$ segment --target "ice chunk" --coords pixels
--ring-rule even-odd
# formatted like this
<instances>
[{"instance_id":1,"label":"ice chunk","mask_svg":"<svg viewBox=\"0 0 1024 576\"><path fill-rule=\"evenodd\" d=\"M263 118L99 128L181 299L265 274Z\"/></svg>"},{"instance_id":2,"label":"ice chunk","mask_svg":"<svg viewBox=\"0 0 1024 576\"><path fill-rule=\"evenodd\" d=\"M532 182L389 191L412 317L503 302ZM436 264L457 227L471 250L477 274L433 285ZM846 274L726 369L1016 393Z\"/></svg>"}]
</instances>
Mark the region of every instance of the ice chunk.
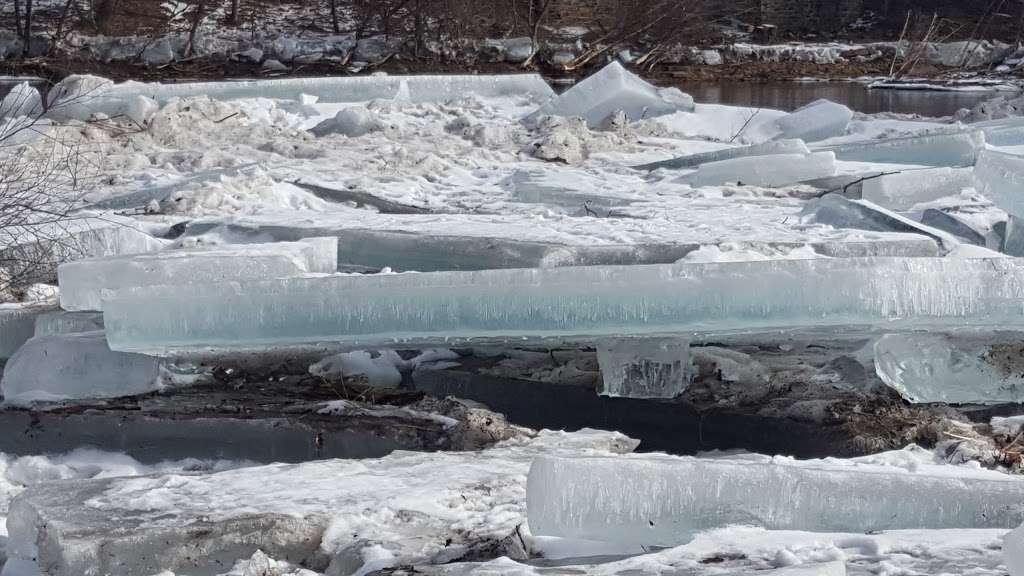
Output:
<instances>
[{"instance_id":1,"label":"ice chunk","mask_svg":"<svg viewBox=\"0 0 1024 576\"><path fill-rule=\"evenodd\" d=\"M684 181L693 187L722 185L728 183L768 187L777 187L801 181L825 177L834 175L836 170L835 157L830 151L808 154L785 154L770 156L758 156L744 157L702 164L695 173L685 177Z\"/></svg>"},{"instance_id":2,"label":"ice chunk","mask_svg":"<svg viewBox=\"0 0 1024 576\"><path fill-rule=\"evenodd\" d=\"M394 345L468 339L545 339L591 342L598 336L634 336L742 329L812 326L874 325L899 326L1024 325L1024 262L1014 259L879 258L875 259L830 259L632 266L608 266L294 278L243 284L140 288L121 292L104 303L104 319L112 349L157 354L199 346L220 349L257 349L269 345L333 342L355 349L375 349Z\"/></svg>"},{"instance_id":3,"label":"ice chunk","mask_svg":"<svg viewBox=\"0 0 1024 576\"><path fill-rule=\"evenodd\" d=\"M131 98L138 95L149 97L162 105L174 98L207 97L220 100L255 98L270 98L299 101L305 95L317 95L319 103L367 102L378 99L394 99L401 93L412 102L442 102L474 95L483 98L516 97L540 103L552 97L554 93L542 77L536 74L509 75L368 76L348 77L294 78L241 81L178 83L167 84L128 82L112 86L90 103L94 109L108 113L120 111Z\"/></svg>"},{"instance_id":4,"label":"ice chunk","mask_svg":"<svg viewBox=\"0 0 1024 576\"><path fill-rule=\"evenodd\" d=\"M909 210L917 204L931 202L943 197L960 195L963 190L974 186L973 170L969 168L953 168L943 167L923 170L910 170L893 174L887 174L864 181L862 189L862 198L889 209L900 211Z\"/></svg>"},{"instance_id":5,"label":"ice chunk","mask_svg":"<svg viewBox=\"0 0 1024 576\"><path fill-rule=\"evenodd\" d=\"M27 341L34 335L37 316L53 311L51 307L32 306L17 304L0 305L0 360L9 358Z\"/></svg>"},{"instance_id":6,"label":"ice chunk","mask_svg":"<svg viewBox=\"0 0 1024 576\"><path fill-rule=\"evenodd\" d=\"M649 545L674 546L688 542L696 532L731 525L750 525L776 530L859 533L908 528L1010 528L1024 520L1024 479L995 472L964 471L936 465L914 471L881 465L859 464L834 464L824 461L799 462L783 458L739 459L705 459L658 456L630 457L553 458L541 456L534 461L528 478L527 501L530 530L535 535Z\"/></svg>"},{"instance_id":7,"label":"ice chunk","mask_svg":"<svg viewBox=\"0 0 1024 576\"><path fill-rule=\"evenodd\" d=\"M799 109L775 121L775 125L780 132L778 138L795 139L800 139L806 142L815 142L844 134L849 123L853 117L853 112L848 107L826 100L818 100Z\"/></svg>"},{"instance_id":8,"label":"ice chunk","mask_svg":"<svg viewBox=\"0 0 1024 576\"><path fill-rule=\"evenodd\" d=\"M1019 217L1024 217L1024 157L988 150L984 150L979 153L974 170L974 174L977 190L984 195L999 207L1012 215Z\"/></svg>"},{"instance_id":9,"label":"ice chunk","mask_svg":"<svg viewBox=\"0 0 1024 576\"><path fill-rule=\"evenodd\" d=\"M160 360L144 355L110 351L103 331L35 337L28 341L7 362L0 387L7 404L24 404L40 400L44 401L77 398L104 398L140 394L160 389Z\"/></svg>"},{"instance_id":10,"label":"ice chunk","mask_svg":"<svg viewBox=\"0 0 1024 576\"><path fill-rule=\"evenodd\" d=\"M603 387L599 392L603 396L637 398L673 398L685 392L690 380L689 342L679 339L618 339L614 340L602 340L597 343L597 354L602 376Z\"/></svg>"},{"instance_id":11,"label":"ice chunk","mask_svg":"<svg viewBox=\"0 0 1024 576\"><path fill-rule=\"evenodd\" d=\"M675 169L692 168L703 164L744 157L789 154L798 154L805 155L810 153L805 143L798 139L787 139L761 143L742 147L736 147L685 156L638 166L637 170L653 170L662 168Z\"/></svg>"},{"instance_id":12,"label":"ice chunk","mask_svg":"<svg viewBox=\"0 0 1024 576\"><path fill-rule=\"evenodd\" d=\"M804 564L764 571L746 572L739 576L846 576L847 572L845 562L841 561L813 564Z\"/></svg>"},{"instance_id":13,"label":"ice chunk","mask_svg":"<svg viewBox=\"0 0 1024 576\"><path fill-rule=\"evenodd\" d=\"M45 336L103 330L103 324L102 313L93 311L79 312L69 312L61 310L56 310L42 313L36 317L34 336Z\"/></svg>"},{"instance_id":14,"label":"ice chunk","mask_svg":"<svg viewBox=\"0 0 1024 576\"><path fill-rule=\"evenodd\" d=\"M612 114L620 110L624 112L629 122L681 111L692 111L694 107L692 99L680 93L669 95L630 72L617 62L613 62L542 106L524 120L528 123L532 123L542 116L582 116L590 128L600 128Z\"/></svg>"},{"instance_id":15,"label":"ice chunk","mask_svg":"<svg viewBox=\"0 0 1024 576\"><path fill-rule=\"evenodd\" d=\"M926 226L952 234L958 238L976 246L985 246L989 243L985 233L976 229L970 222L962 220L955 215L936 209L927 209L922 213L921 223Z\"/></svg>"},{"instance_id":16,"label":"ice chunk","mask_svg":"<svg viewBox=\"0 0 1024 576\"><path fill-rule=\"evenodd\" d=\"M1005 536L1002 549L1004 563L1011 576L1024 576L1024 524Z\"/></svg>"},{"instance_id":17,"label":"ice chunk","mask_svg":"<svg viewBox=\"0 0 1024 576\"><path fill-rule=\"evenodd\" d=\"M974 165L979 153L985 147L985 137L981 131L942 133L874 140L821 147L816 150L835 152L837 160L850 161L952 167L968 167Z\"/></svg>"},{"instance_id":18,"label":"ice chunk","mask_svg":"<svg viewBox=\"0 0 1024 576\"><path fill-rule=\"evenodd\" d=\"M305 273L329 273L337 270L337 239L332 237L322 238L310 238L297 242L232 245L193 249L171 250L156 253L80 260L63 264L58 269L61 305L66 310L102 310L103 291L151 285L211 284L231 281L267 279L299 275Z\"/></svg>"},{"instance_id":19,"label":"ice chunk","mask_svg":"<svg viewBox=\"0 0 1024 576\"><path fill-rule=\"evenodd\" d=\"M1012 117L978 122L970 124L968 128L981 130L985 134L986 142L991 145L996 146L1015 146L1024 144L1024 117L1018 116Z\"/></svg>"},{"instance_id":20,"label":"ice chunk","mask_svg":"<svg viewBox=\"0 0 1024 576\"><path fill-rule=\"evenodd\" d=\"M908 401L920 403L991 404L1024 401L1024 364L1018 360L1017 354L1024 337L943 334L903 333L885 335L877 340L873 346L876 373L883 382L900 393Z\"/></svg>"},{"instance_id":21,"label":"ice chunk","mask_svg":"<svg viewBox=\"0 0 1024 576\"><path fill-rule=\"evenodd\" d=\"M1005 224L1001 249L1003 253L1011 256L1018 257L1024 256L1024 220L1011 214Z\"/></svg>"},{"instance_id":22,"label":"ice chunk","mask_svg":"<svg viewBox=\"0 0 1024 576\"><path fill-rule=\"evenodd\" d=\"M323 136L331 134L340 134L350 137L357 137L383 130L385 125L365 107L352 107L341 110L332 118L321 122L310 130L315 136Z\"/></svg>"},{"instance_id":23,"label":"ice chunk","mask_svg":"<svg viewBox=\"0 0 1024 576\"><path fill-rule=\"evenodd\" d=\"M0 118L26 116L36 116L43 111L42 100L39 91L27 82L23 82L14 86L0 102Z\"/></svg>"}]
</instances>

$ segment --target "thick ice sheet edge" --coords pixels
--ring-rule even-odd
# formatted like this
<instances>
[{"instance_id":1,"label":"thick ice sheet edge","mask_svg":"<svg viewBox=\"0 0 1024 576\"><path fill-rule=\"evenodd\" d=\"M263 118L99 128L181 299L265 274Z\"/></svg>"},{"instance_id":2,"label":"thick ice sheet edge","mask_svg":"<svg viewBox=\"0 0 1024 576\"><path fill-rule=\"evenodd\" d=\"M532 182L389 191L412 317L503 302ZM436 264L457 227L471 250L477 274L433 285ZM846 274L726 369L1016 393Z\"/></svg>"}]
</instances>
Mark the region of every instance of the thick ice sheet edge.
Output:
<instances>
[{"instance_id":1,"label":"thick ice sheet edge","mask_svg":"<svg viewBox=\"0 0 1024 576\"><path fill-rule=\"evenodd\" d=\"M696 154L635 166L636 170L679 169L692 168L706 163L752 156L764 156L786 154L809 154L810 151L802 140L796 139L788 139L768 142L746 146L736 147Z\"/></svg>"},{"instance_id":2,"label":"thick ice sheet edge","mask_svg":"<svg viewBox=\"0 0 1024 576\"><path fill-rule=\"evenodd\" d=\"M986 143L984 133L980 131L969 131L932 134L863 141L845 144L812 147L813 151L833 151L837 159L843 161L946 167L969 167L974 165L980 152L984 149Z\"/></svg>"},{"instance_id":3,"label":"thick ice sheet edge","mask_svg":"<svg viewBox=\"0 0 1024 576\"><path fill-rule=\"evenodd\" d=\"M61 308L70 311L102 310L103 297L117 290L140 286L155 285L209 284L233 281L254 281L313 273L331 273L337 270L338 240L333 237L313 237L294 242L228 245L189 249L169 250L153 253L78 260L58 266Z\"/></svg>"},{"instance_id":4,"label":"thick ice sheet edge","mask_svg":"<svg viewBox=\"0 0 1024 576\"><path fill-rule=\"evenodd\" d=\"M542 456L535 459L528 476L527 503L529 526L535 535L669 547L687 543L697 532L732 525L749 525L774 530L860 533L895 529L1012 528L1024 520L1024 479L999 473L952 468L948 473L938 473L944 466L932 466L925 473L887 466L826 464L822 461L802 462L776 458L711 460L662 456L628 457L555 458Z\"/></svg>"},{"instance_id":5,"label":"thick ice sheet edge","mask_svg":"<svg viewBox=\"0 0 1024 576\"><path fill-rule=\"evenodd\" d=\"M893 330L917 327L1024 326L1024 259L879 258L875 259L822 259L724 263L497 270L411 274L345 275L285 279L247 284L165 288L147 287L120 293L105 303L104 318L111 349L159 355L188 349L241 350L319 343L386 348L403 342L531 339L576 340L608 336L628 336L829 326L883 326Z\"/></svg>"},{"instance_id":6,"label":"thick ice sheet edge","mask_svg":"<svg viewBox=\"0 0 1024 576\"><path fill-rule=\"evenodd\" d=\"M162 105L174 98L207 97L220 100L255 98L269 98L300 101L304 95L315 96L322 103L364 102L379 99L404 99L413 102L442 102L472 96L483 98L522 98L539 104L554 96L554 92L541 76L536 74L515 75L459 75L377 76L275 79L253 81L173 83L168 84L129 82L115 85L105 84L74 97L74 105L63 106L53 113L58 117L76 117L87 118L90 113L101 112L109 115L126 113L138 98L149 98Z\"/></svg>"},{"instance_id":7,"label":"thick ice sheet edge","mask_svg":"<svg viewBox=\"0 0 1024 576\"><path fill-rule=\"evenodd\" d=\"M1024 157L990 150L984 150L979 155L974 170L975 185L978 191L1002 209L1014 216L1021 218L1024 214Z\"/></svg>"}]
</instances>

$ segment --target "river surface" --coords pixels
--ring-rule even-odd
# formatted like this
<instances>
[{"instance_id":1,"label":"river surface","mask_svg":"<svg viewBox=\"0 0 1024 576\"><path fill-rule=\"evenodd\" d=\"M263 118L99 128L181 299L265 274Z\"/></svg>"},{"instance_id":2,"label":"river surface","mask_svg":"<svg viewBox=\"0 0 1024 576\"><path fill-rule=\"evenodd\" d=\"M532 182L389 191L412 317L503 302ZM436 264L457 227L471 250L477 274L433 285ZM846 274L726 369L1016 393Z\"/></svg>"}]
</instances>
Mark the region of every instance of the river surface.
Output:
<instances>
[{"instance_id":1,"label":"river surface","mask_svg":"<svg viewBox=\"0 0 1024 576\"><path fill-rule=\"evenodd\" d=\"M969 108L978 103L1001 94L1013 97L1014 93L1000 92L961 92L871 89L862 83L850 82L777 82L706 81L702 82L678 82L673 84L693 96L696 102L770 108L790 111L819 99L827 99L844 104L857 111L867 113L890 112L916 114L932 117L940 117L952 115L961 108ZM0 76L0 98L4 95L17 83L26 80ZM555 86L559 92L569 87L563 84ZM37 80L39 86L45 83L41 80Z\"/></svg>"},{"instance_id":2,"label":"river surface","mask_svg":"<svg viewBox=\"0 0 1024 576\"><path fill-rule=\"evenodd\" d=\"M854 110L865 113L893 112L935 117L949 116L962 108L971 108L976 104L999 95L1016 96L1014 92L968 92L870 89L865 84L853 82L773 82L767 83L731 81L712 82L679 82L672 84L693 96L696 102L769 108L790 111L819 99L826 99L844 104Z\"/></svg>"}]
</instances>

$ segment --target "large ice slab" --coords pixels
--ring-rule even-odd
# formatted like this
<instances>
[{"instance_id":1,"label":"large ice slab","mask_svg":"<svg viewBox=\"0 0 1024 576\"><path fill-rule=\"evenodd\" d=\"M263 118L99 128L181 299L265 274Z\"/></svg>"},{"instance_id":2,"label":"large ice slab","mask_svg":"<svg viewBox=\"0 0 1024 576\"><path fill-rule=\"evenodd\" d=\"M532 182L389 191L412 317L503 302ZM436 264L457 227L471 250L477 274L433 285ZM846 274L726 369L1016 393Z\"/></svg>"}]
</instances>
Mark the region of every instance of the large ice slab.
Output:
<instances>
[{"instance_id":1,"label":"large ice slab","mask_svg":"<svg viewBox=\"0 0 1024 576\"><path fill-rule=\"evenodd\" d=\"M104 398L140 394L160 389L160 360L144 355L110 351L103 331L94 331L59 335L35 337L24 344L7 362L0 385L6 404L24 404L40 400L48 401L78 398Z\"/></svg>"},{"instance_id":2,"label":"large ice slab","mask_svg":"<svg viewBox=\"0 0 1024 576\"><path fill-rule=\"evenodd\" d=\"M985 137L981 131L931 134L865 141L821 147L815 150L834 152L838 160L850 161L948 167L966 167L973 166L979 153L985 147Z\"/></svg>"},{"instance_id":3,"label":"large ice slab","mask_svg":"<svg viewBox=\"0 0 1024 576\"><path fill-rule=\"evenodd\" d=\"M784 154L769 156L755 156L738 158L703 164L692 174L685 177L684 181L693 187L722 185L728 183L768 187L775 187L834 175L836 170L835 155L829 151L807 154Z\"/></svg>"},{"instance_id":4,"label":"large ice slab","mask_svg":"<svg viewBox=\"0 0 1024 576\"><path fill-rule=\"evenodd\" d=\"M930 202L949 196L960 195L964 189L974 187L973 169L969 168L953 168L943 167L923 170L910 170L868 179L863 182L862 198L888 209L900 211L909 210L918 204Z\"/></svg>"},{"instance_id":5,"label":"large ice slab","mask_svg":"<svg viewBox=\"0 0 1024 576\"><path fill-rule=\"evenodd\" d=\"M834 464L824 461L799 462L783 458L705 459L649 456L645 457L536 458L528 478L527 502L530 531L537 535L649 545L674 546L688 542L696 532L731 525L752 525L774 530L859 533L908 528L1011 528L1024 520L1024 479L989 471L967 471L939 465L923 466L915 471L890 466L863 464Z\"/></svg>"},{"instance_id":6,"label":"large ice slab","mask_svg":"<svg viewBox=\"0 0 1024 576\"><path fill-rule=\"evenodd\" d=\"M101 310L104 291L151 285L209 284L236 281L250 281L300 275L307 273L329 273L337 270L337 239L333 237L305 239L297 242L231 245L164 251L158 253L79 260L63 264L58 269L61 307L68 311Z\"/></svg>"},{"instance_id":7,"label":"large ice slab","mask_svg":"<svg viewBox=\"0 0 1024 576\"><path fill-rule=\"evenodd\" d=\"M1024 157L999 152L991 150L985 150L979 153L974 170L974 174L977 190L1002 209L1014 216L1024 217Z\"/></svg>"},{"instance_id":8,"label":"large ice slab","mask_svg":"<svg viewBox=\"0 0 1024 576\"><path fill-rule=\"evenodd\" d=\"M994 146L1016 146L1024 144L1024 117L1016 116L1012 117L985 121L969 124L969 128L980 130L985 134L986 142Z\"/></svg>"},{"instance_id":9,"label":"large ice slab","mask_svg":"<svg viewBox=\"0 0 1024 576\"><path fill-rule=\"evenodd\" d=\"M753 156L765 156L783 154L809 154L810 151L802 140L796 139L785 139L744 146L727 148L720 150L695 154L637 166L637 170L678 169L691 168L707 163Z\"/></svg>"},{"instance_id":10,"label":"large ice slab","mask_svg":"<svg viewBox=\"0 0 1024 576\"><path fill-rule=\"evenodd\" d=\"M790 139L800 139L806 142L815 142L844 134L847 127L853 116L852 110L846 106L826 100L817 100L775 121L775 125L780 132L777 138Z\"/></svg>"},{"instance_id":11,"label":"large ice slab","mask_svg":"<svg viewBox=\"0 0 1024 576\"><path fill-rule=\"evenodd\" d=\"M112 349L157 354L196 347L240 349L277 345L328 342L369 349L413 342L455 341L469 339L545 339L587 341L599 336L644 335L802 326L885 325L915 326L1024 325L1024 261L1016 259L881 258L793 260L700 264L621 266L296 278L237 285L152 287L122 292L104 304L104 319Z\"/></svg>"},{"instance_id":12,"label":"large ice slab","mask_svg":"<svg viewBox=\"0 0 1024 576\"><path fill-rule=\"evenodd\" d=\"M910 402L925 403L984 404L1024 402L1024 362L1020 362L1016 352L1024 341L1024 334L983 334L902 333L885 335L873 344L875 369L880 379Z\"/></svg>"},{"instance_id":13,"label":"large ice slab","mask_svg":"<svg viewBox=\"0 0 1024 576\"><path fill-rule=\"evenodd\" d=\"M635 398L673 398L685 392L690 382L690 352L688 340L675 338L604 339L597 343L597 355L602 377L602 386L598 393L605 396Z\"/></svg>"},{"instance_id":14,"label":"large ice slab","mask_svg":"<svg viewBox=\"0 0 1024 576\"><path fill-rule=\"evenodd\" d=\"M669 114L679 111L693 111L693 99L673 88L659 89L626 69L619 62L613 62L542 106L523 121L530 123L542 116L582 116L590 128L600 128L612 114L620 110L624 112L628 120L633 121Z\"/></svg>"},{"instance_id":15,"label":"large ice slab","mask_svg":"<svg viewBox=\"0 0 1024 576\"><path fill-rule=\"evenodd\" d=\"M942 230L932 228L876 205L869 201L850 199L838 193L830 193L809 202L801 212L801 221L805 224L820 224L840 228L847 228L874 231L885 231L918 234L934 239L944 250L949 251L958 245L959 241L950 234Z\"/></svg>"},{"instance_id":16,"label":"large ice slab","mask_svg":"<svg viewBox=\"0 0 1024 576\"><path fill-rule=\"evenodd\" d=\"M1003 556L1004 562L1011 576L1024 576L1024 524L1006 535L1003 542Z\"/></svg>"},{"instance_id":17,"label":"large ice slab","mask_svg":"<svg viewBox=\"0 0 1024 576\"><path fill-rule=\"evenodd\" d=\"M582 431L573 433L543 432L532 438L517 438L478 452L396 452L383 458L360 460L327 460L294 465L278 464L210 474L170 474L131 478L112 478L45 483L31 487L12 503L8 521L11 558L37 559L46 576L80 576L87 574L150 576L164 570L192 576L214 576L259 550L276 559L306 565L328 574L361 574L398 565L445 563L480 554L512 553L517 527L525 521L523 495L530 462L539 454L609 454L631 449L637 444L617 433ZM390 560L382 563L363 565L384 556Z\"/></svg>"}]
</instances>

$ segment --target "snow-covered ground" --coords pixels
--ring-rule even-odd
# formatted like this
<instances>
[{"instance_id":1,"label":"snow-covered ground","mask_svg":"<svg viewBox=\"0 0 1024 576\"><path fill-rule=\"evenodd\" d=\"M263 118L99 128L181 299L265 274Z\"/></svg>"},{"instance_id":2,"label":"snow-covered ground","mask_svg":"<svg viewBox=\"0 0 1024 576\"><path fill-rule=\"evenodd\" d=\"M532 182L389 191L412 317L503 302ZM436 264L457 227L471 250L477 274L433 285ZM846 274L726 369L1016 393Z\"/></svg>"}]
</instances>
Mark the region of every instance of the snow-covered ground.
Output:
<instances>
[{"instance_id":1,"label":"snow-covered ground","mask_svg":"<svg viewBox=\"0 0 1024 576\"><path fill-rule=\"evenodd\" d=\"M152 86L134 85L105 98L101 80L73 80L62 88L90 86L91 100L53 109L43 124L21 136L20 158L35 159L54 141L73 143L84 161L86 193L73 201L90 222L128 224L134 241L95 247L93 256L337 235L339 264L371 273L602 264L669 264L878 256L956 258L998 256L997 228L1007 214L992 203L1018 182L1014 159L995 155L980 193L962 179L979 155L992 154L981 132L947 120L857 116L840 105L818 104L793 113L703 104L627 82L630 97L671 103L677 111L654 117L609 111L591 126L574 116L524 119L545 102L545 94L497 90L483 77L434 96L404 81L390 97L346 102L343 80L329 92L322 84L248 85L229 97L174 96ZM38 558L46 576L68 576L94 570L146 576L171 568L180 575L196 574L339 576L416 564L422 572L445 574L734 574L821 564L806 574L909 575L1003 575L1001 540L1007 529L962 528L849 534L771 531L749 526L725 526L702 532L688 544L665 550L624 544L611 532L604 542L572 542L530 534L525 480L534 457L596 455L618 459L635 444L617 433L587 432L545 432L472 453L397 453L381 459L238 468L244 463L176 462L146 467L122 455L80 451L65 456L0 457L0 512L9 513L6 576L20 575L28 560ZM951 483L996 477L1016 485L1018 479L968 463L955 465L927 450L913 447L860 460L828 463L950 478ZM916 202L892 210L824 194L848 190L881 173L925 170L943 186L914 186ZM920 224L924 211L940 207L971 225L980 243ZM693 168L641 170L637 166L693 154L726 150L734 157ZM226 550L239 556L195 556L190 544L164 539L183 525ZM269 558L233 540L246 526L287 557ZM781 139L805 153L745 157L744 147ZM1015 137L1013 121L996 127L1007 141ZM728 455L754 469L763 457ZM228 563L211 572L212 559Z\"/></svg>"}]
</instances>

